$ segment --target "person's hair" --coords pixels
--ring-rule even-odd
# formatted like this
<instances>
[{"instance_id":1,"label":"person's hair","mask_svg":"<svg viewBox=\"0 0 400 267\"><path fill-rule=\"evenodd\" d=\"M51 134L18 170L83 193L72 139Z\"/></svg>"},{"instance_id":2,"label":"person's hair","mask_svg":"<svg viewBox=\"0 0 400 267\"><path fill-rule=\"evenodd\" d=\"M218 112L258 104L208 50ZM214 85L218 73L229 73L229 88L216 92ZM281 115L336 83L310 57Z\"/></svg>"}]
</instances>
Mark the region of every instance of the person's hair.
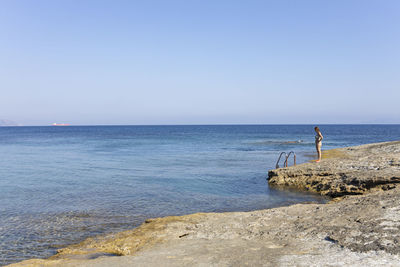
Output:
<instances>
[{"instance_id":1,"label":"person's hair","mask_svg":"<svg viewBox=\"0 0 400 267\"><path fill-rule=\"evenodd\" d=\"M318 126L317 125L314 129L316 130L314 131L320 132L320 130Z\"/></svg>"}]
</instances>

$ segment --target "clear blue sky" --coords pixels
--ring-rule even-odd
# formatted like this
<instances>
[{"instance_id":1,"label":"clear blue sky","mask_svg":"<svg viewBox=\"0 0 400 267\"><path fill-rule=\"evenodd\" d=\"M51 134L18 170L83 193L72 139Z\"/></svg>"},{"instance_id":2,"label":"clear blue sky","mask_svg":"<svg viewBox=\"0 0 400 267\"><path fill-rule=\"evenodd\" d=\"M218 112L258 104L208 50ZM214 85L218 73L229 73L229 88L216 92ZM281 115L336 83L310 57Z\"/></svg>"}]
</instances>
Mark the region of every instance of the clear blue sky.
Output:
<instances>
[{"instance_id":1,"label":"clear blue sky","mask_svg":"<svg viewBox=\"0 0 400 267\"><path fill-rule=\"evenodd\" d=\"M1 0L0 5L0 119L10 119L26 125L47 125L54 122L77 124L203 124L226 123L400 123L400 0L373 1L363 0L307 1L197 0L167 1L35 0Z\"/></svg>"}]
</instances>

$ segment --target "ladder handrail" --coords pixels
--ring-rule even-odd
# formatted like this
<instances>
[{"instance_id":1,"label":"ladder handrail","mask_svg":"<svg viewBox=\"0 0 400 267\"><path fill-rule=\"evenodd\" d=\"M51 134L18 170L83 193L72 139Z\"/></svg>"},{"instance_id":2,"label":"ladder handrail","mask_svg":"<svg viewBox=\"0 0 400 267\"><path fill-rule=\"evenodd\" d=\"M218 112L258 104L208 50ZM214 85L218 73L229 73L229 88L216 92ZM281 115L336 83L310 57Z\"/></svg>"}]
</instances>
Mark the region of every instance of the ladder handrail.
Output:
<instances>
[{"instance_id":1,"label":"ladder handrail","mask_svg":"<svg viewBox=\"0 0 400 267\"><path fill-rule=\"evenodd\" d=\"M279 167L279 162L281 158L282 154L285 154L285 158L286 158L285 162L287 161L287 156L286 152L281 152L279 156L278 160L276 164L276 169L280 168ZM284 167L285 165L285 164L284 162Z\"/></svg>"},{"instance_id":2,"label":"ladder handrail","mask_svg":"<svg viewBox=\"0 0 400 267\"><path fill-rule=\"evenodd\" d=\"M288 160L291 154L293 154L294 158L294 167L296 164L296 155L294 151L290 151L288 155L286 157L286 161L285 159L284 166L287 167L288 167Z\"/></svg>"}]
</instances>

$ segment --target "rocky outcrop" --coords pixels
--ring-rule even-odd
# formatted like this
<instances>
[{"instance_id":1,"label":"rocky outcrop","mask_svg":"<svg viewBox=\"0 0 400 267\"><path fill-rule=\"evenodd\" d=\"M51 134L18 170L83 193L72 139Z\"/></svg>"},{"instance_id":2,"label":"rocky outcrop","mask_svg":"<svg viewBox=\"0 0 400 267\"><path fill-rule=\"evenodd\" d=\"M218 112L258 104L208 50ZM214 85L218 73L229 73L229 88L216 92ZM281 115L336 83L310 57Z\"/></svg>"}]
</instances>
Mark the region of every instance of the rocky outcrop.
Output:
<instances>
[{"instance_id":1,"label":"rocky outcrop","mask_svg":"<svg viewBox=\"0 0 400 267\"><path fill-rule=\"evenodd\" d=\"M272 170L268 173L269 185L277 187L289 187L316 192L320 194L335 197L346 195L362 194L373 189L393 189L400 181L400 140L394 142L390 142L364 145L360 146L324 151L322 161L318 163L313 162L285 168Z\"/></svg>"}]
</instances>

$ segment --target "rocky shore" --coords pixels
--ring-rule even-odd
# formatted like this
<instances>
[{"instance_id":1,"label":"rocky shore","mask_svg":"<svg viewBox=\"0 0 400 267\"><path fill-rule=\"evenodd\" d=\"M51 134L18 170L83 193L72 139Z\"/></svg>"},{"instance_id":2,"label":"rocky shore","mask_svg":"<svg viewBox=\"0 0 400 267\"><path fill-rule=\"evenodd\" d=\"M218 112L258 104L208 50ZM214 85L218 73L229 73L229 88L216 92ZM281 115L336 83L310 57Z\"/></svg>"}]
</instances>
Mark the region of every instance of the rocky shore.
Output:
<instances>
[{"instance_id":1,"label":"rocky shore","mask_svg":"<svg viewBox=\"0 0 400 267\"><path fill-rule=\"evenodd\" d=\"M323 151L323 162L317 164L312 162L289 168L278 169L269 171L269 182L270 186L281 187L289 187L316 192L320 194L335 197L361 194L376 189L381 189L385 190L394 188L400 181L400 141L394 142L370 144L360 146Z\"/></svg>"},{"instance_id":2,"label":"rocky shore","mask_svg":"<svg viewBox=\"0 0 400 267\"><path fill-rule=\"evenodd\" d=\"M400 266L400 188L395 187L400 181L400 142L388 142L334 150L324 153L322 163L309 163L268 172L271 186L290 187L317 192L321 194L336 197L329 204L300 204L278 208L248 212L210 213L201 213L183 216L150 219L138 228L112 235L88 239L80 243L60 250L58 254L46 260L34 259L11 265L12 266L214 266L381 266Z\"/></svg>"}]
</instances>

